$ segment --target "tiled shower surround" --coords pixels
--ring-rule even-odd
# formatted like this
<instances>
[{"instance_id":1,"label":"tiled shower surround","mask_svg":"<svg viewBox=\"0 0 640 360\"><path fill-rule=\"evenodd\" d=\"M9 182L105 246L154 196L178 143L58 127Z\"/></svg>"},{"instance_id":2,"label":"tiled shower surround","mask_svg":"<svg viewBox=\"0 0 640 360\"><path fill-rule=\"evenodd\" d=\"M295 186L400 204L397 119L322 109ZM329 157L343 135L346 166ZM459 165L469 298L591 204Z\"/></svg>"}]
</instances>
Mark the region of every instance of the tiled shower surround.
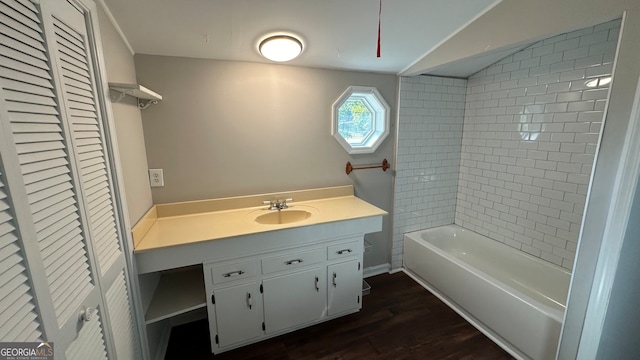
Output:
<instances>
[{"instance_id":1,"label":"tiled shower surround","mask_svg":"<svg viewBox=\"0 0 640 360\"><path fill-rule=\"evenodd\" d=\"M403 251L402 247L403 233L453 223L455 215L455 207L460 165L460 156L467 80L425 76L400 78L400 89L398 137L394 201L392 268L401 268Z\"/></svg>"},{"instance_id":2,"label":"tiled shower surround","mask_svg":"<svg viewBox=\"0 0 640 360\"><path fill-rule=\"evenodd\" d=\"M452 147L429 149L432 145L431 138L439 139L436 134L423 133L427 138L420 138L413 132L420 125L431 126L431 118L423 116L424 124L413 113L430 113L434 104L425 102L422 110L414 99L438 95L414 86L437 78L423 76L401 79L400 116L394 218L393 268L401 267L402 233L444 224L454 223L568 269L572 269L591 170L602 121L620 26L619 20L542 40L471 76L467 83L461 148L457 159ZM450 215L450 208L436 206L412 189L421 185L426 180L415 174L435 172L441 175L440 169L448 167L438 163L412 168L410 164L423 154L418 147L427 148L427 155L446 153L452 167L459 160L454 220ZM412 209L428 209L434 211L422 219ZM446 119L452 130L461 123L454 117ZM448 200L452 189L443 185L441 195ZM459 80L440 78L440 81L463 83ZM446 185L455 183L456 179L450 178ZM438 102L436 109L447 105ZM401 155L414 155L406 159Z\"/></svg>"}]
</instances>

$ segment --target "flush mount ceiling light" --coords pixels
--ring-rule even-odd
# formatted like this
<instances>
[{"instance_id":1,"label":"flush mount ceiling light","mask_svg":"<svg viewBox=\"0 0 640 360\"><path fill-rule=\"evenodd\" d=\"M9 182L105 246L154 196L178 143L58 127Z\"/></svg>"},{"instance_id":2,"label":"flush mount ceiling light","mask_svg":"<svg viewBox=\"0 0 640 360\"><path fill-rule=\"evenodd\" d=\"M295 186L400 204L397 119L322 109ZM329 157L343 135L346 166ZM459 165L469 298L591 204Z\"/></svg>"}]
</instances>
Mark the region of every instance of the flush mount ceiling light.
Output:
<instances>
[{"instance_id":1,"label":"flush mount ceiling light","mask_svg":"<svg viewBox=\"0 0 640 360\"><path fill-rule=\"evenodd\" d=\"M289 61L297 57L302 52L303 48L302 42L297 38L293 36L280 34L282 35L275 35L267 37L259 43L258 50L262 56L270 60L278 62L284 62Z\"/></svg>"}]
</instances>

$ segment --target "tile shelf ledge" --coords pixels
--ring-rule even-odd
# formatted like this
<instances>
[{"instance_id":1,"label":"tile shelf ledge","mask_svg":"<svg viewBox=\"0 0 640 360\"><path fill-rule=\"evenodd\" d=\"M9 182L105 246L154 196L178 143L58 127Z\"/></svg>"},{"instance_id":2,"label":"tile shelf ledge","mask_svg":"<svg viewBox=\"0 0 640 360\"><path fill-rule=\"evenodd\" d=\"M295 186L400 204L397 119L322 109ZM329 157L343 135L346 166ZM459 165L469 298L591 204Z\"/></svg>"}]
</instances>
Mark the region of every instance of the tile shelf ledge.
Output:
<instances>
[{"instance_id":1,"label":"tile shelf ledge","mask_svg":"<svg viewBox=\"0 0 640 360\"><path fill-rule=\"evenodd\" d=\"M113 83L109 83L109 89L117 93L110 97L112 102L116 103L122 100L127 95L134 97L138 99L138 105L139 109L143 110L152 105L156 104L164 98L159 94L141 85L137 84Z\"/></svg>"}]
</instances>

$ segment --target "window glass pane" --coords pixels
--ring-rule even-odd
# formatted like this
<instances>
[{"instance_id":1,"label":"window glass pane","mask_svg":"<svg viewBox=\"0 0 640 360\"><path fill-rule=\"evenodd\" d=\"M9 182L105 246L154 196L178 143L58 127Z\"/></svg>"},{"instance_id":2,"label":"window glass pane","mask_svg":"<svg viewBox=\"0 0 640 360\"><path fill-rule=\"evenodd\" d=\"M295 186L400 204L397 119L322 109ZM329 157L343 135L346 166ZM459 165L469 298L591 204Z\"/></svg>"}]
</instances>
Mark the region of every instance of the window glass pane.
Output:
<instances>
[{"instance_id":1,"label":"window glass pane","mask_svg":"<svg viewBox=\"0 0 640 360\"><path fill-rule=\"evenodd\" d=\"M389 107L375 87L351 86L332 104L331 133L338 143L350 154L360 154L373 153L389 134Z\"/></svg>"},{"instance_id":2,"label":"window glass pane","mask_svg":"<svg viewBox=\"0 0 640 360\"><path fill-rule=\"evenodd\" d=\"M339 107L338 118L338 132L350 145L360 145L364 143L373 129L373 116L372 112L362 99L351 97Z\"/></svg>"}]
</instances>

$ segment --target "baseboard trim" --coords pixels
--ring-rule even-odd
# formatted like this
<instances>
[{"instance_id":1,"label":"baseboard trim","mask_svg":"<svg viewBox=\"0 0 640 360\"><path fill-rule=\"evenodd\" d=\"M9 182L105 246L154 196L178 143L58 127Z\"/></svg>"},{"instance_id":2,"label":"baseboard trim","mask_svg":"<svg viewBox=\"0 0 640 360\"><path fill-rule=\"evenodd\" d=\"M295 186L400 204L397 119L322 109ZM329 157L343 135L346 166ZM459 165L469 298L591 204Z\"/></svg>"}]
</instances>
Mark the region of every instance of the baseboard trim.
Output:
<instances>
[{"instance_id":1,"label":"baseboard trim","mask_svg":"<svg viewBox=\"0 0 640 360\"><path fill-rule=\"evenodd\" d=\"M363 271L363 277L366 278L385 273L389 273L390 267L391 267L389 263L384 263L386 264L382 264L365 268Z\"/></svg>"}]
</instances>

